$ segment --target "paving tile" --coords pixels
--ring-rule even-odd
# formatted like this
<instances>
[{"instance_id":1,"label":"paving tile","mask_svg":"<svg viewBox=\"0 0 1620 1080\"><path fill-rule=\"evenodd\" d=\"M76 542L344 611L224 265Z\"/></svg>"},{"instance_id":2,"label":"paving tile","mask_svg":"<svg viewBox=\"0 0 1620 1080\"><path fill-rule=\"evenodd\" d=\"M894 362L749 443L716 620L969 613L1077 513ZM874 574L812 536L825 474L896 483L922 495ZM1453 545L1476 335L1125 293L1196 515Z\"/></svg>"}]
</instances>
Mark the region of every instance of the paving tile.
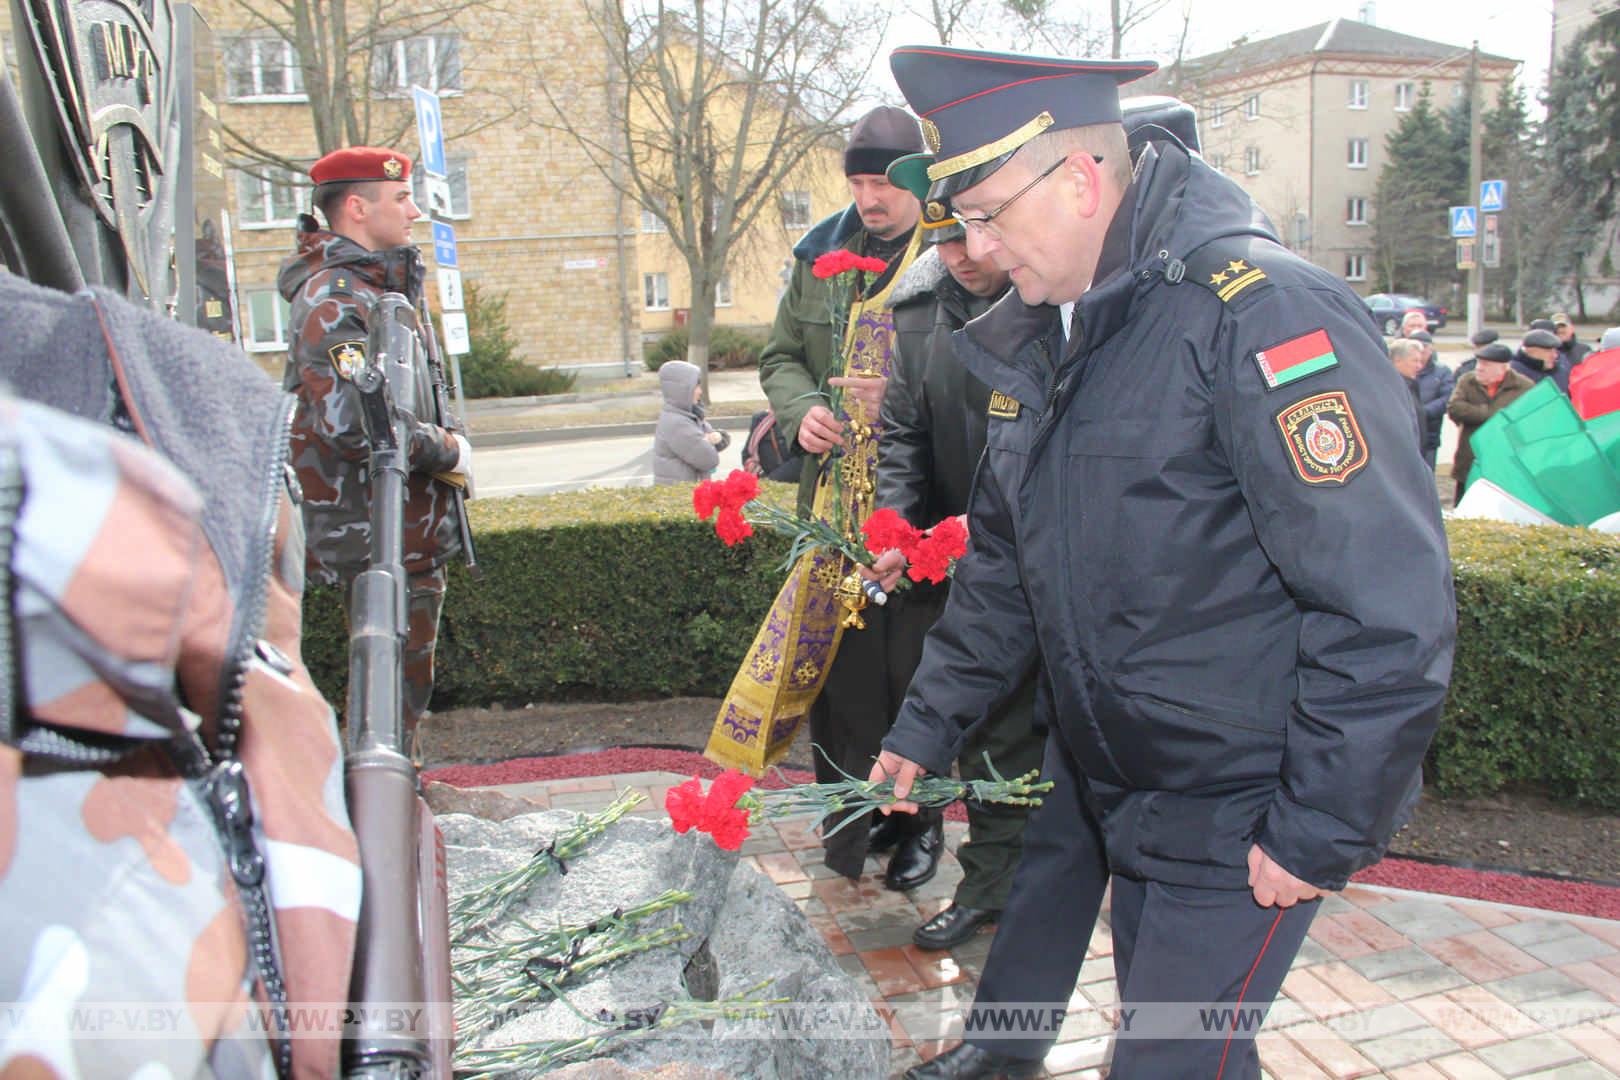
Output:
<instances>
[{"instance_id":1,"label":"paving tile","mask_svg":"<svg viewBox=\"0 0 1620 1080\"><path fill-rule=\"evenodd\" d=\"M1367 978L1346 963L1335 961L1308 968L1311 974L1357 1008L1368 1008L1390 1003L1396 999L1389 992Z\"/></svg>"},{"instance_id":2,"label":"paving tile","mask_svg":"<svg viewBox=\"0 0 1620 1080\"><path fill-rule=\"evenodd\" d=\"M1620 921L1612 920L1589 919L1580 921L1577 925L1585 932L1600 938L1616 948L1620 948Z\"/></svg>"},{"instance_id":3,"label":"paving tile","mask_svg":"<svg viewBox=\"0 0 1620 1080\"><path fill-rule=\"evenodd\" d=\"M1410 1000L1407 1006L1462 1047L1468 1049L1503 1041L1506 1037L1462 1004L1442 993Z\"/></svg>"},{"instance_id":4,"label":"paving tile","mask_svg":"<svg viewBox=\"0 0 1620 1080\"><path fill-rule=\"evenodd\" d=\"M1360 937L1376 950L1382 951L1398 949L1408 946L1412 943L1397 931L1367 910L1360 910L1346 913L1337 917L1340 923Z\"/></svg>"},{"instance_id":5,"label":"paving tile","mask_svg":"<svg viewBox=\"0 0 1620 1080\"><path fill-rule=\"evenodd\" d=\"M785 852L772 852L758 855L757 859L760 869L777 885L808 880L808 876L798 861L792 855Z\"/></svg>"},{"instance_id":6,"label":"paving tile","mask_svg":"<svg viewBox=\"0 0 1620 1080\"><path fill-rule=\"evenodd\" d=\"M1427 941L1422 947L1431 954L1476 982L1489 982L1543 969L1542 963L1521 950L1494 937L1489 931L1482 930L1458 936Z\"/></svg>"},{"instance_id":7,"label":"paving tile","mask_svg":"<svg viewBox=\"0 0 1620 1080\"><path fill-rule=\"evenodd\" d=\"M1583 1061L1525 1075L1524 1080L1614 1080L1614 1074L1607 1070L1590 1062Z\"/></svg>"},{"instance_id":8,"label":"paving tile","mask_svg":"<svg viewBox=\"0 0 1620 1080\"><path fill-rule=\"evenodd\" d=\"M1390 1035L1430 1027L1425 1018L1403 1004L1392 1004L1376 1008L1363 1010L1325 1020L1323 1025L1358 1046L1364 1041L1383 1038Z\"/></svg>"},{"instance_id":9,"label":"paving tile","mask_svg":"<svg viewBox=\"0 0 1620 1080\"><path fill-rule=\"evenodd\" d=\"M1562 1037L1580 1050L1590 1059L1616 1073L1620 1073L1620 1036L1596 1024L1585 1024L1566 1029L1559 1033Z\"/></svg>"},{"instance_id":10,"label":"paving tile","mask_svg":"<svg viewBox=\"0 0 1620 1080\"><path fill-rule=\"evenodd\" d=\"M1409 940L1417 942L1471 932L1478 929L1479 924L1441 901L1424 899L1403 899L1380 906L1373 913L1375 917L1400 933Z\"/></svg>"},{"instance_id":11,"label":"paving tile","mask_svg":"<svg viewBox=\"0 0 1620 1080\"><path fill-rule=\"evenodd\" d=\"M1320 1018L1336 1016L1354 1011L1355 1007L1320 980L1311 971L1297 968L1290 971L1284 979L1281 989L1282 993L1299 1004L1315 1017Z\"/></svg>"},{"instance_id":12,"label":"paving tile","mask_svg":"<svg viewBox=\"0 0 1620 1080\"><path fill-rule=\"evenodd\" d=\"M1308 933L1308 940L1318 942L1343 960L1368 955L1376 951L1373 947L1332 916L1323 914L1313 921Z\"/></svg>"},{"instance_id":13,"label":"paving tile","mask_svg":"<svg viewBox=\"0 0 1620 1080\"><path fill-rule=\"evenodd\" d=\"M1101 1010L1089 1007L1078 1011L1070 1011L1063 1020L1056 1042L1061 1043L1073 1042L1100 1036L1112 1036L1115 1030L1115 1025L1111 1017Z\"/></svg>"},{"instance_id":14,"label":"paving tile","mask_svg":"<svg viewBox=\"0 0 1620 1080\"><path fill-rule=\"evenodd\" d=\"M871 949L900 948L911 945L915 924L910 918L892 918L875 920L868 929L850 929L847 914L840 921L851 944L859 951L864 952Z\"/></svg>"},{"instance_id":15,"label":"paving tile","mask_svg":"<svg viewBox=\"0 0 1620 1080\"><path fill-rule=\"evenodd\" d=\"M911 993L924 989L924 985L914 969L899 948L881 948L859 952L860 959L876 983L881 996Z\"/></svg>"},{"instance_id":16,"label":"paving tile","mask_svg":"<svg viewBox=\"0 0 1620 1080\"><path fill-rule=\"evenodd\" d=\"M1522 948L1532 944L1537 944L1574 936L1585 936L1580 929L1566 919L1538 918L1527 919L1509 926L1498 928L1494 932L1504 940Z\"/></svg>"},{"instance_id":17,"label":"paving tile","mask_svg":"<svg viewBox=\"0 0 1620 1080\"><path fill-rule=\"evenodd\" d=\"M1620 954L1598 958L1594 962L1605 969L1620 975Z\"/></svg>"},{"instance_id":18,"label":"paving tile","mask_svg":"<svg viewBox=\"0 0 1620 1080\"><path fill-rule=\"evenodd\" d=\"M1488 928L1509 925L1519 920L1513 914L1496 905L1479 902L1454 902L1451 906L1482 926Z\"/></svg>"},{"instance_id":19,"label":"paving tile","mask_svg":"<svg viewBox=\"0 0 1620 1080\"><path fill-rule=\"evenodd\" d=\"M833 955L837 956L855 952L854 948L838 924L835 917L830 915L814 915L809 917L810 924L822 935Z\"/></svg>"},{"instance_id":20,"label":"paving tile","mask_svg":"<svg viewBox=\"0 0 1620 1080\"><path fill-rule=\"evenodd\" d=\"M1425 1025L1424 1027L1355 1043L1356 1050L1386 1070L1422 1061L1456 1051L1460 1048L1454 1041L1436 1029Z\"/></svg>"},{"instance_id":21,"label":"paving tile","mask_svg":"<svg viewBox=\"0 0 1620 1080\"><path fill-rule=\"evenodd\" d=\"M1606 970L1594 962L1586 961L1561 966L1560 970L1574 980L1614 1001L1620 1002L1620 976Z\"/></svg>"},{"instance_id":22,"label":"paving tile","mask_svg":"<svg viewBox=\"0 0 1620 1080\"><path fill-rule=\"evenodd\" d=\"M1523 946L1524 950L1549 965L1560 965L1592 960L1598 957L1616 953L1614 947L1590 935L1578 931L1572 935L1543 942Z\"/></svg>"},{"instance_id":23,"label":"paving tile","mask_svg":"<svg viewBox=\"0 0 1620 1080\"><path fill-rule=\"evenodd\" d=\"M781 836L784 844L790 849L812 849L821 847L821 842L809 821L804 819L775 820L770 824Z\"/></svg>"},{"instance_id":24,"label":"paving tile","mask_svg":"<svg viewBox=\"0 0 1620 1080\"><path fill-rule=\"evenodd\" d=\"M1555 969L1548 969L1484 984L1486 989L1510 1003L1517 1004L1544 999L1567 996L1581 991L1583 987L1567 975Z\"/></svg>"},{"instance_id":25,"label":"paving tile","mask_svg":"<svg viewBox=\"0 0 1620 1080\"><path fill-rule=\"evenodd\" d=\"M1388 1073L1389 1080L1447 1080L1446 1075L1434 1066L1426 1062L1421 1062L1393 1070Z\"/></svg>"},{"instance_id":26,"label":"paving tile","mask_svg":"<svg viewBox=\"0 0 1620 1080\"><path fill-rule=\"evenodd\" d=\"M1389 895L1376 890L1360 886L1352 885L1340 891L1338 895L1354 906L1365 909L1391 902L1393 898Z\"/></svg>"},{"instance_id":27,"label":"paving tile","mask_svg":"<svg viewBox=\"0 0 1620 1080\"><path fill-rule=\"evenodd\" d=\"M1381 981L1390 977L1415 971L1442 969L1445 965L1416 945L1372 953L1363 957L1349 958L1346 962L1359 973L1373 981Z\"/></svg>"},{"instance_id":28,"label":"paving tile","mask_svg":"<svg viewBox=\"0 0 1620 1080\"><path fill-rule=\"evenodd\" d=\"M1294 966L1308 967L1331 962L1339 958L1337 954L1315 941L1307 937L1302 943L1295 955Z\"/></svg>"},{"instance_id":29,"label":"paving tile","mask_svg":"<svg viewBox=\"0 0 1620 1080\"><path fill-rule=\"evenodd\" d=\"M1502 1074L1481 1061L1471 1053L1464 1053L1433 1059L1430 1063L1450 1080L1502 1080Z\"/></svg>"},{"instance_id":30,"label":"paving tile","mask_svg":"<svg viewBox=\"0 0 1620 1080\"><path fill-rule=\"evenodd\" d=\"M1291 1028L1287 1035L1310 1059L1331 1076L1337 1078L1351 1078L1375 1075L1380 1072L1378 1067L1354 1048L1350 1043L1319 1023L1311 1023Z\"/></svg>"},{"instance_id":31,"label":"paving tile","mask_svg":"<svg viewBox=\"0 0 1620 1080\"><path fill-rule=\"evenodd\" d=\"M901 950L926 987L931 988L967 982L967 978L960 965L948 952L925 951L908 942Z\"/></svg>"},{"instance_id":32,"label":"paving tile","mask_svg":"<svg viewBox=\"0 0 1620 1080\"><path fill-rule=\"evenodd\" d=\"M1603 996L1593 991L1583 989L1575 993L1521 1003L1518 1008L1542 1027L1552 1030L1595 1021L1620 1011L1620 1007Z\"/></svg>"},{"instance_id":33,"label":"paving tile","mask_svg":"<svg viewBox=\"0 0 1620 1080\"><path fill-rule=\"evenodd\" d=\"M807 880L778 885L779 889L788 897L796 901L807 899L813 896L812 883Z\"/></svg>"},{"instance_id":34,"label":"paving tile","mask_svg":"<svg viewBox=\"0 0 1620 1080\"><path fill-rule=\"evenodd\" d=\"M607 790L592 790L561 793L554 791L550 792L550 808L555 809L563 809L578 812L592 812L604 809L616 799L616 793L609 787Z\"/></svg>"},{"instance_id":35,"label":"paving tile","mask_svg":"<svg viewBox=\"0 0 1620 1080\"><path fill-rule=\"evenodd\" d=\"M1515 1007L1483 987L1473 985L1452 990L1445 996L1463 1005L1491 1027L1510 1039L1540 1033L1541 1027Z\"/></svg>"},{"instance_id":36,"label":"paving tile","mask_svg":"<svg viewBox=\"0 0 1620 1080\"><path fill-rule=\"evenodd\" d=\"M1507 1077L1518 1077L1555 1066L1582 1060L1581 1052L1571 1043L1557 1035L1541 1034L1478 1049L1474 1053L1483 1061Z\"/></svg>"},{"instance_id":37,"label":"paving tile","mask_svg":"<svg viewBox=\"0 0 1620 1080\"><path fill-rule=\"evenodd\" d=\"M1329 1080L1330 1074L1323 1070L1294 1043L1282 1034L1263 1032L1257 1036L1256 1043L1261 1062L1265 1070L1274 1076L1291 1080Z\"/></svg>"},{"instance_id":38,"label":"paving tile","mask_svg":"<svg viewBox=\"0 0 1620 1080\"><path fill-rule=\"evenodd\" d=\"M1397 998L1405 1000L1458 988L1470 984L1467 977L1446 966L1397 974L1380 980L1379 985Z\"/></svg>"}]
</instances>

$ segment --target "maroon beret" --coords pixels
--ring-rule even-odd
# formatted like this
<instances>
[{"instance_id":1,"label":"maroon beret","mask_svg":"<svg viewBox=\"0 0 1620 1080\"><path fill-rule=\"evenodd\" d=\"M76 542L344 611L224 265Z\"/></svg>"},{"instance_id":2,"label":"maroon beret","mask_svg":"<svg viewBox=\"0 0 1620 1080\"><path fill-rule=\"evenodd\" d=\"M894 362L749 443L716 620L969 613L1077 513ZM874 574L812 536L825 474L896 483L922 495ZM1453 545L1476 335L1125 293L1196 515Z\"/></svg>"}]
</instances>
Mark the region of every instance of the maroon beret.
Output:
<instances>
[{"instance_id":1,"label":"maroon beret","mask_svg":"<svg viewBox=\"0 0 1620 1080\"><path fill-rule=\"evenodd\" d=\"M310 169L311 179L318 185L337 182L400 181L408 179L411 169L410 157L389 148L354 146L333 151L320 158Z\"/></svg>"}]
</instances>

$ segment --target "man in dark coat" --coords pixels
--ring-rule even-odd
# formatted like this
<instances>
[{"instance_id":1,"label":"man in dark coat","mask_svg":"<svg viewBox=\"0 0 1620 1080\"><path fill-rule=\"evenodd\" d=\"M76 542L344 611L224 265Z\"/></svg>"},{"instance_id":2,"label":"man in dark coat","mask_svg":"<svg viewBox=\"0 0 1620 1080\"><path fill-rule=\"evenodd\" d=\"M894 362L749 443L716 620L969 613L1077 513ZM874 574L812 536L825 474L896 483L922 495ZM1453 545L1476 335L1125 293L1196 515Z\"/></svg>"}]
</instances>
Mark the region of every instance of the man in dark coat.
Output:
<instances>
[{"instance_id":1,"label":"man in dark coat","mask_svg":"<svg viewBox=\"0 0 1620 1080\"><path fill-rule=\"evenodd\" d=\"M1415 330L1405 336L1423 346L1421 366L1415 377L1424 423L1422 444L1424 460L1432 472L1436 467L1438 450L1441 440L1446 407L1454 388L1456 377L1451 370L1437 361L1432 337L1427 330Z\"/></svg>"},{"instance_id":2,"label":"man in dark coat","mask_svg":"<svg viewBox=\"0 0 1620 1080\"><path fill-rule=\"evenodd\" d=\"M1581 363L1592 350L1591 346L1578 341L1572 321L1567 313L1557 312L1551 318L1554 334L1559 340L1559 350L1568 361L1572 368Z\"/></svg>"},{"instance_id":3,"label":"man in dark coat","mask_svg":"<svg viewBox=\"0 0 1620 1080\"><path fill-rule=\"evenodd\" d=\"M1528 331L1522 340L1520 348L1511 361L1513 370L1534 383L1550 377L1567 396L1569 388L1570 361L1559 349L1559 340L1551 330L1536 328Z\"/></svg>"},{"instance_id":4,"label":"man in dark coat","mask_svg":"<svg viewBox=\"0 0 1620 1080\"><path fill-rule=\"evenodd\" d=\"M1008 292L1009 278L1003 269L969 258L962 227L937 202L925 204L920 225L929 246L897 284L891 301L895 325L894 368L884 400L875 505L892 509L921 529L966 512L974 470L984 450L990 389L968 372L953 352L950 336ZM1027 807L996 803L968 803L969 835L957 852L964 872L951 904L918 927L913 941L923 949L950 949L995 920L1006 903L1028 813ZM1033 725L1034 678L964 746L957 765L963 779L990 779L986 757L1002 775L1017 775L1040 768L1043 740ZM890 599L891 617L915 624L917 649L909 665L913 672L920 658L922 638L944 608L948 585L920 582ZM918 154L899 159L889 169L890 180L924 197L932 155ZM878 558L875 572L897 574L905 561L897 550Z\"/></svg>"},{"instance_id":5,"label":"man in dark coat","mask_svg":"<svg viewBox=\"0 0 1620 1080\"><path fill-rule=\"evenodd\" d=\"M1016 292L958 334L958 353L995 396L970 512L971 545L873 775L895 777L899 811L919 770L945 772L976 724L1039 662L1052 683L1044 776L1055 784L1027 828L1023 856L967 1021L968 1041L911 1072L916 1077L1033 1076L1060 1027L1107 887L1122 1011L1145 1007L1115 1044L1112 1073L1121 1077L1259 1076L1252 1029L1207 1039L1198 1014L1216 1003L1262 1011L1274 997L1323 895L1378 858L1419 795L1422 762L1446 694L1456 631L1450 565L1432 477L1414 452L1409 399L1360 300L1335 277L1293 255L1262 225L1241 189L1173 142L1152 142L1130 158L1120 120L1117 84L1153 71L1153 63L1051 60L933 47L899 48L891 64L938 157L929 198L949 202L968 231L968 251L1010 271ZM1013 1002L1021 1019L1048 1016L1006 1038Z\"/></svg>"},{"instance_id":6,"label":"man in dark coat","mask_svg":"<svg viewBox=\"0 0 1620 1080\"><path fill-rule=\"evenodd\" d=\"M311 167L316 203L330 226L324 231L311 215L300 215L296 254L285 262L278 276L278 290L290 305L291 342L282 386L298 398L291 429L291 460L302 488L309 582L340 585L346 595L352 580L366 568L370 546L368 447L351 381L364 363L370 308L384 292L399 292L415 304L420 298L425 272L419 250L411 243L411 227L421 214L410 197L410 157L388 148L350 147L326 155ZM471 448L464 437L427 421L418 421L412 438L404 524L404 564L408 577L408 631L403 660L405 745L409 748L431 697L437 631L446 583L445 565L461 548L448 480L465 482L471 467Z\"/></svg>"}]
</instances>

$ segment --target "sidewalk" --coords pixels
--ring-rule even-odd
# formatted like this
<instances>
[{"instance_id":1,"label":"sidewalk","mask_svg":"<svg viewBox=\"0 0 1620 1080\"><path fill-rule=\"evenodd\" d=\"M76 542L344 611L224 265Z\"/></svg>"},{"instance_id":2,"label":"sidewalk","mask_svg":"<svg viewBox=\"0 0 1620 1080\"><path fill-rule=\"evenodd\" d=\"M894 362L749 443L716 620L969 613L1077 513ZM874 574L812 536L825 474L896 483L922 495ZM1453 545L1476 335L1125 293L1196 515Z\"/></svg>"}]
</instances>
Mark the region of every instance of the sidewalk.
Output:
<instances>
[{"instance_id":1,"label":"sidewalk","mask_svg":"<svg viewBox=\"0 0 1620 1080\"><path fill-rule=\"evenodd\" d=\"M565 394L509 398L474 399L467 402L466 417L474 447L652 434L662 397L656 373L641 369L628 386L614 390L587 390ZM746 430L752 403L763 409L765 398L754 367L710 372L711 424L727 430ZM547 426L536 426L543 419Z\"/></svg>"},{"instance_id":2,"label":"sidewalk","mask_svg":"<svg viewBox=\"0 0 1620 1080\"><path fill-rule=\"evenodd\" d=\"M1259 1039L1265 1075L1276 1080L1383 1077L1399 1080L1494 1080L1498 1078L1585 1080L1620 1077L1620 922L1381 887L1354 886L1326 900ZM988 930L948 953L923 952L910 943L914 928L948 904L962 872L953 854L946 854L936 879L909 894L884 890L881 861L872 858L858 884L827 871L807 819L789 819L758 828L742 848L743 859L770 877L823 934L835 956L890 1021L892 1076L954 1044L992 938ZM1116 1002L1105 907L1057 1044L1044 1063L1047 1077L1104 1078L1112 1029L1106 1010ZM689 777L673 771L648 771L488 786L546 807L588 812L605 806L622 790L635 788L649 797L636 813L661 818L665 791ZM967 826L947 822L948 847L954 851Z\"/></svg>"}]
</instances>

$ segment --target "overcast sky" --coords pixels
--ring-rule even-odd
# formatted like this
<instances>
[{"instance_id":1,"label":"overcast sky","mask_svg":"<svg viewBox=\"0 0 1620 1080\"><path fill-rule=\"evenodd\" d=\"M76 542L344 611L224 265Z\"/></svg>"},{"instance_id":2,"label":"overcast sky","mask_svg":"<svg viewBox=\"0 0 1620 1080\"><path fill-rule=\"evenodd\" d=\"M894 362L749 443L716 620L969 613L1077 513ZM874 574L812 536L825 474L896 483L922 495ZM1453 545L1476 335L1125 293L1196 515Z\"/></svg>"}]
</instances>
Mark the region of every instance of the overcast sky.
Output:
<instances>
[{"instance_id":1,"label":"overcast sky","mask_svg":"<svg viewBox=\"0 0 1620 1080\"><path fill-rule=\"evenodd\" d=\"M1388 29L1466 48L1477 38L1483 51L1523 61L1521 77L1533 100L1544 86L1552 29L1552 0L1373 0L1373 23ZM1336 18L1358 18L1362 0L1187 0L1192 6L1188 55L1200 55L1225 48L1242 34L1254 40L1295 30ZM1170 59L1179 33L1184 0L1171 0L1162 14L1126 38L1128 55ZM931 41L926 25L898 12L887 39L891 45ZM1107 8L1101 0L1078 0L1077 6L1088 3L1105 20ZM957 41L963 46L1006 47L1003 43ZM916 7L919 0L902 1L904 7Z\"/></svg>"}]
</instances>

